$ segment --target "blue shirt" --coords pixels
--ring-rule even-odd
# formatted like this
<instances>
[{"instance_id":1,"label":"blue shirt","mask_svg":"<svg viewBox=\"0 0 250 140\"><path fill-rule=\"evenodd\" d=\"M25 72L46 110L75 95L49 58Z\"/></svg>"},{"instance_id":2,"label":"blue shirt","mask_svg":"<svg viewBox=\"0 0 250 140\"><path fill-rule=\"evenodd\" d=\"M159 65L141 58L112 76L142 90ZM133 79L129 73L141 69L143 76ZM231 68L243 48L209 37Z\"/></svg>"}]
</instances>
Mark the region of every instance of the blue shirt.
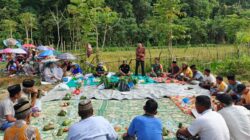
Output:
<instances>
[{"instance_id":1,"label":"blue shirt","mask_svg":"<svg viewBox=\"0 0 250 140\"><path fill-rule=\"evenodd\" d=\"M202 81L204 78L203 74L199 71L195 72L193 75L193 79L198 81Z\"/></svg>"},{"instance_id":2,"label":"blue shirt","mask_svg":"<svg viewBox=\"0 0 250 140\"><path fill-rule=\"evenodd\" d=\"M82 70L78 64L76 65L76 69L73 69L72 74L75 75L79 73L82 74L83 73Z\"/></svg>"},{"instance_id":3,"label":"blue shirt","mask_svg":"<svg viewBox=\"0 0 250 140\"><path fill-rule=\"evenodd\" d=\"M229 84L228 87L228 92L232 91L230 92L232 93L238 93L237 88L238 85L242 83L238 81L235 82L237 83L233 85Z\"/></svg>"},{"instance_id":4,"label":"blue shirt","mask_svg":"<svg viewBox=\"0 0 250 140\"><path fill-rule=\"evenodd\" d=\"M131 136L137 136L137 140L162 140L162 123L160 119L154 117L148 116L142 115L144 116L138 116L134 118L129 127L128 131L128 135Z\"/></svg>"}]
</instances>

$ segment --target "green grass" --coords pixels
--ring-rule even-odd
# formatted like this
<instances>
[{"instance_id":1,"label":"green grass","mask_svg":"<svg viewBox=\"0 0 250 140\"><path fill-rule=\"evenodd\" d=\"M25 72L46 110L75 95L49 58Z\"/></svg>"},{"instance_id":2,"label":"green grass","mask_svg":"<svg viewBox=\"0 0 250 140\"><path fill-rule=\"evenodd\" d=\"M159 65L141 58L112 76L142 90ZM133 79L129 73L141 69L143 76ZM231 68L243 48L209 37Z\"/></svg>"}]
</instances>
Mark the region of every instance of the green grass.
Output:
<instances>
[{"instance_id":1,"label":"green grass","mask_svg":"<svg viewBox=\"0 0 250 140\"><path fill-rule=\"evenodd\" d=\"M248 75L248 65L250 66L250 60L248 56L250 56L250 49L246 47L240 47L240 54L246 56L246 57L240 59L236 59L236 47L233 45L196 45L192 46L177 46L173 47L173 55L177 60L179 64L184 61L191 65L192 64L196 64L201 71L205 68L211 68L215 74L221 74L225 75L232 72L238 74L240 78L246 80L250 79L250 71ZM135 52L136 47L107 47L100 51L100 60L103 61L109 70L116 72L123 59L129 60L127 61L132 63L130 63L132 71L134 71L135 65ZM160 47L146 47L146 71L150 71L152 62L154 64L154 58L159 56L161 52L161 62L163 65L166 72L172 60L169 51L167 47L162 46ZM76 51L67 51L77 55L84 54L85 50L78 50ZM95 53L89 58L87 58L88 63L92 61L95 65ZM5 67L6 63L0 63L0 69ZM87 69L86 64L82 63L81 65L86 71ZM80 58L75 62L80 63Z\"/></svg>"},{"instance_id":2,"label":"green grass","mask_svg":"<svg viewBox=\"0 0 250 140\"><path fill-rule=\"evenodd\" d=\"M202 61L202 63L207 63L211 62L215 60L220 60L227 59L232 57L232 55L235 51L234 47L231 45L220 45L213 47L207 46L209 47L179 47L181 48L174 47L173 50L173 54L176 59L180 62L186 61L189 62L195 62ZM101 61L106 62L107 67L112 71L116 71L122 60L125 59L129 61L132 60L131 64L132 68L133 68L135 61L134 62L135 56L135 47L130 47L128 50L128 48L124 50L123 48L115 48L116 50L109 51L105 50L105 51L100 53L100 57ZM161 62L164 64L165 68L168 67L169 63L171 62L169 50L165 47L149 47L151 48L146 48L146 64L147 70L150 66L150 64L154 62L154 58L159 56L160 52L161 54ZM91 57L86 60L90 62L91 62L95 56L96 55L92 55ZM80 54L79 52L75 52L75 54Z\"/></svg>"}]
</instances>

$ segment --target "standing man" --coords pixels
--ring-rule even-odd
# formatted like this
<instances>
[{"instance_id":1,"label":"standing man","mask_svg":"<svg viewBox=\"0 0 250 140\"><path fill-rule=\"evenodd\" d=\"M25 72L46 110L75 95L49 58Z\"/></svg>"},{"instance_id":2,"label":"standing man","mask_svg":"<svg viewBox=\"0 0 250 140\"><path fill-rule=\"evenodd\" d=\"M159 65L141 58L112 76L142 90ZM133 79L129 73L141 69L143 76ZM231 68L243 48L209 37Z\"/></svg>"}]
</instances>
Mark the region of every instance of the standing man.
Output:
<instances>
[{"instance_id":1,"label":"standing man","mask_svg":"<svg viewBox=\"0 0 250 140\"><path fill-rule=\"evenodd\" d=\"M138 75L138 71L139 65L141 65L142 75L143 76L145 76L144 66L145 56L145 48L142 43L138 43L138 46L136 50L136 68L135 75L137 76Z\"/></svg>"}]
</instances>

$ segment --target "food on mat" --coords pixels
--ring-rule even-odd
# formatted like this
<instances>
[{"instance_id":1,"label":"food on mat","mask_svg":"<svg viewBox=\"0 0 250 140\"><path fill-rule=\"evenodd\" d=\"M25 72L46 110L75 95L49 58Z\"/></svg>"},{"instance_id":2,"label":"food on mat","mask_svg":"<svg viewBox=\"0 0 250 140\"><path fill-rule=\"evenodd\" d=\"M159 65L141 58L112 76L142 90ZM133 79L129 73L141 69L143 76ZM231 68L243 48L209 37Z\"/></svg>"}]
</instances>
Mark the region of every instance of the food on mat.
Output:
<instances>
[{"instance_id":1,"label":"food on mat","mask_svg":"<svg viewBox=\"0 0 250 140\"><path fill-rule=\"evenodd\" d=\"M50 123L48 124L43 127L43 131L48 131L54 129L55 127L53 123Z\"/></svg>"},{"instance_id":2,"label":"food on mat","mask_svg":"<svg viewBox=\"0 0 250 140\"><path fill-rule=\"evenodd\" d=\"M71 94L69 93L67 93L63 99L64 100L70 100L71 98Z\"/></svg>"},{"instance_id":3,"label":"food on mat","mask_svg":"<svg viewBox=\"0 0 250 140\"><path fill-rule=\"evenodd\" d=\"M169 132L164 126L162 132L163 136L168 136Z\"/></svg>"},{"instance_id":4,"label":"food on mat","mask_svg":"<svg viewBox=\"0 0 250 140\"><path fill-rule=\"evenodd\" d=\"M73 91L74 96L75 95L79 95L81 93L80 89L77 89Z\"/></svg>"},{"instance_id":5,"label":"food on mat","mask_svg":"<svg viewBox=\"0 0 250 140\"><path fill-rule=\"evenodd\" d=\"M58 130L57 135L58 136L62 136L64 131L63 132L64 128L63 130L62 128Z\"/></svg>"},{"instance_id":6,"label":"food on mat","mask_svg":"<svg viewBox=\"0 0 250 140\"><path fill-rule=\"evenodd\" d=\"M181 123L179 123L178 128L182 128L183 124Z\"/></svg>"},{"instance_id":7,"label":"food on mat","mask_svg":"<svg viewBox=\"0 0 250 140\"><path fill-rule=\"evenodd\" d=\"M68 132L69 130L69 128L65 128L64 127L63 132Z\"/></svg>"},{"instance_id":8,"label":"food on mat","mask_svg":"<svg viewBox=\"0 0 250 140\"><path fill-rule=\"evenodd\" d=\"M86 96L82 96L81 95L80 100L84 100L88 98Z\"/></svg>"},{"instance_id":9,"label":"food on mat","mask_svg":"<svg viewBox=\"0 0 250 140\"><path fill-rule=\"evenodd\" d=\"M58 116L66 116L67 112L65 110L61 110L58 114Z\"/></svg>"},{"instance_id":10,"label":"food on mat","mask_svg":"<svg viewBox=\"0 0 250 140\"><path fill-rule=\"evenodd\" d=\"M116 132L120 132L121 130L121 126L117 125L114 127L114 129Z\"/></svg>"},{"instance_id":11,"label":"food on mat","mask_svg":"<svg viewBox=\"0 0 250 140\"><path fill-rule=\"evenodd\" d=\"M63 120L62 126L66 126L70 125L71 121L72 120L65 120L64 122Z\"/></svg>"},{"instance_id":12,"label":"food on mat","mask_svg":"<svg viewBox=\"0 0 250 140\"><path fill-rule=\"evenodd\" d=\"M69 102L65 102L60 106L62 107L66 107L70 105L70 103Z\"/></svg>"}]
</instances>

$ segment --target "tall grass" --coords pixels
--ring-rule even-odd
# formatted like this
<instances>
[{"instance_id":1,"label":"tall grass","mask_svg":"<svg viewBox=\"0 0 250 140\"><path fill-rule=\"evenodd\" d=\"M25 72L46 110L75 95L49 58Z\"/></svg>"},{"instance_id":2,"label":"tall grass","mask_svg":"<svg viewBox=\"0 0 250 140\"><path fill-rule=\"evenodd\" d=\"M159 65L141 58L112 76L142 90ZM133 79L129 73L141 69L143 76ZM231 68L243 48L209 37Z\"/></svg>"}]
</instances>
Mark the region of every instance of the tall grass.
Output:
<instances>
[{"instance_id":1,"label":"tall grass","mask_svg":"<svg viewBox=\"0 0 250 140\"><path fill-rule=\"evenodd\" d=\"M189 62L197 62L202 60L203 64L211 62L215 60L221 60L226 59L232 57L232 55L229 55L234 53L234 47L231 45L219 45L217 46L213 46L201 47L197 46L193 47L176 47L173 49L173 53L176 59L180 62L186 61ZM135 47L121 48L116 47L118 48L108 48L100 53L100 57L103 62L106 62L106 64L110 71L115 71L119 68L118 67L124 58L125 59L129 61L131 60L132 71L134 66L135 60L134 62L135 56ZM165 67L165 68L168 67L171 61L170 55L167 48L165 47L153 47L147 48L146 46L146 68L150 70L151 63L153 63L155 57L159 57L160 52L161 54L161 61ZM93 55L89 58L86 60L90 62L94 59L95 55ZM151 59L150 57L149 52L150 50L151 55ZM74 53L77 54L81 54L78 52Z\"/></svg>"},{"instance_id":2,"label":"tall grass","mask_svg":"<svg viewBox=\"0 0 250 140\"><path fill-rule=\"evenodd\" d=\"M250 49L247 47L242 47L241 45L240 52L240 58L236 57L238 56L235 45L197 45L193 46L174 46L173 51L174 56L177 60L179 65L185 61L190 65L195 63L201 71L205 68L211 68L214 74L219 74L225 76L230 73L234 73L238 75L239 78L249 81L250 77ZM132 47L108 47L103 49L100 53L100 60L103 61L109 70L114 72L118 71L118 68L124 59L130 61L131 70L134 71L135 67L135 52L136 46ZM154 64L154 58L159 56L161 52L161 62L164 66L164 70L167 71L171 63L172 59L167 48L163 46L157 46L159 47L152 46L154 47L146 47L146 58L145 65L146 71L150 71L152 62ZM75 62L82 64L81 67L85 69L86 72L92 72L90 68L81 60L82 56ZM85 51L83 50L79 50L75 51L68 51L76 55L80 55L84 55ZM96 66L94 59L96 54L93 54L90 58L86 58L86 61L91 62ZM5 63L0 63L1 70L5 65Z\"/></svg>"}]
</instances>

